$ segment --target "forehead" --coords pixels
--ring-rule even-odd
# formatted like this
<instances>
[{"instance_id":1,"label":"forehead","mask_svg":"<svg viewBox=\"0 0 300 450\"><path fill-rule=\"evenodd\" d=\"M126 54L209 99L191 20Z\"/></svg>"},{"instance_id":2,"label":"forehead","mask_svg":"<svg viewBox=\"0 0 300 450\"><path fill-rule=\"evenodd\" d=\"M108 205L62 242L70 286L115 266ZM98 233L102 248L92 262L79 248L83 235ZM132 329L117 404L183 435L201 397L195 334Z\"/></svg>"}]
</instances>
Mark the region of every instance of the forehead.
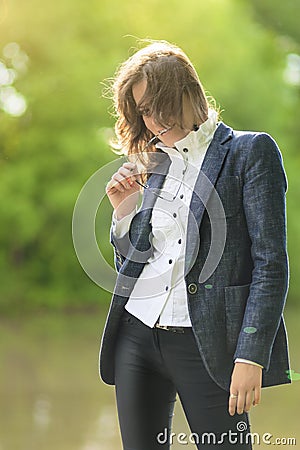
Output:
<instances>
[{"instance_id":1,"label":"forehead","mask_svg":"<svg viewBox=\"0 0 300 450\"><path fill-rule=\"evenodd\" d=\"M134 84L132 87L132 93L135 103L138 104L143 97L145 93L147 86L147 81L144 79L139 82Z\"/></svg>"}]
</instances>

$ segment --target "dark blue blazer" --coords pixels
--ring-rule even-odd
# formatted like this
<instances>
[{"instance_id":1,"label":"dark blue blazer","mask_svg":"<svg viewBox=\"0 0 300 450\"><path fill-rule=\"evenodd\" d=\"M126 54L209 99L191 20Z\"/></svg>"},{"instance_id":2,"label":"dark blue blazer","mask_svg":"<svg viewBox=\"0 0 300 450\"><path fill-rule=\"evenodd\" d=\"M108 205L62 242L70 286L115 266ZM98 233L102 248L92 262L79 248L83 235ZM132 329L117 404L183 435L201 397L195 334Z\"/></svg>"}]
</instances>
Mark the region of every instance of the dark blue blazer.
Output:
<instances>
[{"instance_id":1,"label":"dark blue blazer","mask_svg":"<svg viewBox=\"0 0 300 450\"><path fill-rule=\"evenodd\" d=\"M207 150L195 187L190 205L186 246L185 276L189 312L195 337L206 368L212 379L222 388L229 391L234 361L238 357L254 361L264 366L262 382L262 387L290 383L287 337L284 320L282 315L288 289L289 271L286 247L286 213L285 196L287 188L287 181L280 152L275 142L268 134L236 131L220 122L210 145ZM133 286L151 253L151 214L156 198L149 190L144 190L142 205L132 220L129 232L124 238L117 240L112 237L115 254L115 264L118 275L101 342L99 361L100 376L105 383L114 385L114 350L121 317ZM151 188L161 188L171 160L166 153L162 152L164 158L147 182ZM218 244L221 250L219 261L212 274L207 261L211 260L209 252L218 253ZM224 209L213 207L216 189ZM212 223L220 227L220 233L212 234ZM225 240L221 238L225 223L226 233Z\"/></svg>"}]
</instances>

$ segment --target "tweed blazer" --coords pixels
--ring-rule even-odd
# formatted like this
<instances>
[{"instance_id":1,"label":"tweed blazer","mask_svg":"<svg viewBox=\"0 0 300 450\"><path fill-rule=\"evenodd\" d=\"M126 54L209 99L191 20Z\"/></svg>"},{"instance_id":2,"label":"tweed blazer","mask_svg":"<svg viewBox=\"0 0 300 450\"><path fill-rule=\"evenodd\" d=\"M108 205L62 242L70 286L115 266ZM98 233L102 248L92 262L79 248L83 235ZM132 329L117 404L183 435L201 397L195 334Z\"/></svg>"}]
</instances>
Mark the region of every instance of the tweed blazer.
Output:
<instances>
[{"instance_id":1,"label":"tweed blazer","mask_svg":"<svg viewBox=\"0 0 300 450\"><path fill-rule=\"evenodd\" d=\"M283 314L288 289L289 269L286 245L286 202L287 180L280 151L276 143L268 134L234 130L221 121L208 148L196 182L190 204L186 241L185 278L189 312L196 341L205 366L212 379L223 389L229 391L235 357L255 361L263 366L262 387L291 383L287 335ZM115 266L118 274L101 341L99 357L99 375L106 384L114 384L114 351L121 319L128 298L152 251L151 240L151 214L156 198L148 188L144 192L141 206L133 218L127 235L120 239L110 238L115 254ZM161 152L162 159L148 179L149 188L161 188L171 160L166 153ZM208 261L220 251L218 264L212 269ZM221 208L213 206L216 198L221 201Z\"/></svg>"}]
</instances>

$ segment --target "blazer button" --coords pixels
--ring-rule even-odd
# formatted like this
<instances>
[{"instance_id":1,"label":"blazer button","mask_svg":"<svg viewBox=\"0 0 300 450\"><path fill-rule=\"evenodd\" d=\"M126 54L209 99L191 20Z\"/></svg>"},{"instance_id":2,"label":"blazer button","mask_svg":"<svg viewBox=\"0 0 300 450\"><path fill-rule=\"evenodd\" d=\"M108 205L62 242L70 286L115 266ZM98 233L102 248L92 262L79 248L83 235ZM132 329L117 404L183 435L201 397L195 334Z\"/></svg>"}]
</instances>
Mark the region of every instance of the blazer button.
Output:
<instances>
[{"instance_id":1,"label":"blazer button","mask_svg":"<svg viewBox=\"0 0 300 450\"><path fill-rule=\"evenodd\" d=\"M191 295L192 294L196 293L198 288L196 283L190 283L188 286L188 291Z\"/></svg>"}]
</instances>

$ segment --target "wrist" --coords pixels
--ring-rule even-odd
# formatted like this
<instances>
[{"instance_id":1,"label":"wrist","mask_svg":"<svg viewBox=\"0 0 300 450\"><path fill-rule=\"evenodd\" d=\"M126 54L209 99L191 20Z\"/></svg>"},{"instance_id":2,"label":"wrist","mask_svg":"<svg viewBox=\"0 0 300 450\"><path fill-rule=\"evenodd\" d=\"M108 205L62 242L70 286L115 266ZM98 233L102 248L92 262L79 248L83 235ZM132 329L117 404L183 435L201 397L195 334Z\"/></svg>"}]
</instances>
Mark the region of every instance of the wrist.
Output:
<instances>
[{"instance_id":1,"label":"wrist","mask_svg":"<svg viewBox=\"0 0 300 450\"><path fill-rule=\"evenodd\" d=\"M113 212L113 216L116 221L120 221L124 218L132 214L135 209L136 209L135 207L128 211L124 211L116 209Z\"/></svg>"},{"instance_id":2,"label":"wrist","mask_svg":"<svg viewBox=\"0 0 300 450\"><path fill-rule=\"evenodd\" d=\"M234 362L235 364L239 363L246 364L259 367L259 368L263 369L264 367L261 365L253 361L241 358L236 358Z\"/></svg>"}]
</instances>

